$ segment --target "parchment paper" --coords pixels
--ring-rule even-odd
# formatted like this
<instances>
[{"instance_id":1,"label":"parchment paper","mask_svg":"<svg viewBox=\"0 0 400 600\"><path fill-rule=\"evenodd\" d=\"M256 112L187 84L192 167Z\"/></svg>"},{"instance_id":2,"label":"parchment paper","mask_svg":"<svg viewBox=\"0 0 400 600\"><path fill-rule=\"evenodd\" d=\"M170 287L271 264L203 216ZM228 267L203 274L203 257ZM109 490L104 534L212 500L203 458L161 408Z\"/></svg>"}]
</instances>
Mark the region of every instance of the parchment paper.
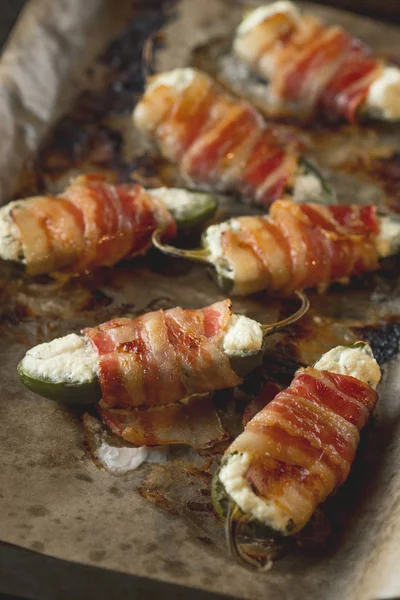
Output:
<instances>
[{"instance_id":1,"label":"parchment paper","mask_svg":"<svg viewBox=\"0 0 400 600\"><path fill-rule=\"evenodd\" d=\"M85 71L102 48L120 29L128 11L128 2L123 1L115 3L110 0L60 0L56 2L49 0L31 0L26 5L12 33L1 58L0 73L0 133L2 144L0 155L0 164L3 175L0 179L0 203L7 201L15 189L21 169L27 157L35 151L49 126L68 108L88 77Z\"/></svg>"},{"instance_id":2,"label":"parchment paper","mask_svg":"<svg viewBox=\"0 0 400 600\"><path fill-rule=\"evenodd\" d=\"M119 478L97 469L86 450L80 415L32 395L18 383L15 370L18 361L32 345L110 318L178 304L189 307L202 306L223 297L202 268L160 258L155 252L150 258L78 279L61 288L55 283L10 281L6 272L1 272L0 423L1 480L0 499L0 539L53 556L248 598L289 599L389 598L399 596L400 477L398 467L400 456L400 362L398 357L400 301L399 260L386 261L381 272L344 287L336 286L324 297L310 292L312 308L307 318L284 334L269 339L269 349L310 363L332 345L363 337L370 339L386 366L375 423L364 434L361 449L349 481L327 507L333 531L328 545L316 551L301 551L278 562L268 574L254 575L240 568L227 556L221 526L210 510L210 457L177 454L169 465L149 465ZM63 3L36 0L27 6L0 64L0 124L3 143L0 147L0 182L3 200L9 198L17 188L34 192L44 189L58 189L72 172L90 169L116 171L118 177L149 175L149 160L136 160L145 149L131 127L129 115L140 86L130 91L130 81L135 75L127 67L117 89L111 76L118 53L129 63L130 49L146 18L151 26L153 2L134 5L133 14L129 3L67 1ZM206 2L184 0L163 5L171 19L164 27L164 47L156 54L158 69L191 63L194 48L218 36L226 36L239 20L244 4L218 0ZM314 8L317 13L343 24L382 51L400 55L400 31L328 8ZM291 305L261 296L234 302L234 308L267 323L288 311ZM343 201L363 200L360 187L373 195L378 189L381 206L386 205L382 189L370 179L359 180L351 173L352 188L343 186ZM398 127L379 127L389 157L399 139ZM91 90L54 129L48 133L49 125L71 105L82 86ZM111 87L126 98L126 86L133 99L109 110L105 98ZM109 39L123 28L123 21L129 25L123 42L104 54ZM155 180L176 181L176 172L163 166L150 176ZM222 200L222 213L246 211L244 206ZM22 171L23 161L48 134L39 151ZM343 129L330 136L340 153ZM356 133L360 141L376 131L369 126ZM89 74L82 68L93 62L93 68ZM66 134L70 129L77 134L70 141ZM101 64L92 60L100 52ZM332 156L327 150L326 169Z\"/></svg>"}]
</instances>

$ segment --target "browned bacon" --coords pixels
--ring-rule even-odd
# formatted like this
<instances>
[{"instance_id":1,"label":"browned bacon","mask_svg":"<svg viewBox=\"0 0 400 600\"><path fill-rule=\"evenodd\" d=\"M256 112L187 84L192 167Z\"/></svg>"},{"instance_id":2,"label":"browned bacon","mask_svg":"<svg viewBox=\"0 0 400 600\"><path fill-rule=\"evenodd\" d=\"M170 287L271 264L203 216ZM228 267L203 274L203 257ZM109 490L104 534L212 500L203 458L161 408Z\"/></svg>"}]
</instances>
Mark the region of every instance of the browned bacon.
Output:
<instances>
[{"instance_id":1,"label":"browned bacon","mask_svg":"<svg viewBox=\"0 0 400 600\"><path fill-rule=\"evenodd\" d=\"M47 196L31 198L16 204L11 211L11 216L19 230L28 274L35 275L52 272L60 269L70 272L80 272L100 266L112 265L123 259L145 251L151 243L151 236L155 229L164 228L166 237L171 237L175 232L175 222L163 202L138 185L110 185L100 175L89 175L76 178L63 193L56 197Z\"/></svg>"},{"instance_id":2,"label":"browned bacon","mask_svg":"<svg viewBox=\"0 0 400 600\"><path fill-rule=\"evenodd\" d=\"M178 164L182 173L190 180L204 183L222 191L235 191L266 207L275 199L281 197L284 191L293 184L298 162L297 141L288 138L278 127L266 125L260 115L247 103L234 99L219 88L207 75L193 69L190 73L191 81L182 89L178 89L161 75L151 81L143 98L134 111L134 119L136 126L157 143L163 155L171 161Z\"/></svg>"},{"instance_id":3,"label":"browned bacon","mask_svg":"<svg viewBox=\"0 0 400 600\"><path fill-rule=\"evenodd\" d=\"M178 403L153 407L145 409L112 409L100 408L99 412L105 424L117 435L137 446L146 446L180 444L189 445L197 449L206 449L224 440L228 437L223 428L213 403L212 394L205 396L195 396L186 403Z\"/></svg>"},{"instance_id":4,"label":"browned bacon","mask_svg":"<svg viewBox=\"0 0 400 600\"><path fill-rule=\"evenodd\" d=\"M340 118L353 122L357 119L357 112L367 96L370 86L379 76L382 70L382 62L371 55L370 50L357 39L352 37L341 28L336 26L326 26L317 19L309 15L300 16L296 19L289 13L277 12L264 19L253 28L242 34L238 32L234 46L236 53L254 69L270 81L272 94L287 105L293 105L303 117L319 110L329 117Z\"/></svg>"},{"instance_id":5,"label":"browned bacon","mask_svg":"<svg viewBox=\"0 0 400 600\"><path fill-rule=\"evenodd\" d=\"M222 233L223 254L232 266L235 276L234 293L245 294L265 289L289 293L293 290L327 284L369 271L378 269L378 254L375 242L379 227L375 206L325 206L310 203L299 205L289 200L278 200L272 204L269 217L240 217L236 219L240 227Z\"/></svg>"},{"instance_id":6,"label":"browned bacon","mask_svg":"<svg viewBox=\"0 0 400 600\"><path fill-rule=\"evenodd\" d=\"M260 498L277 506L291 525L290 533L296 532L307 522L318 505L347 478L359 441L359 431L364 427L377 400L377 393L368 385L353 377L309 368L298 370L289 388L281 392L247 424L245 430L231 445L228 452L251 453L251 460L246 477L252 489Z\"/></svg>"},{"instance_id":7,"label":"browned bacon","mask_svg":"<svg viewBox=\"0 0 400 600\"><path fill-rule=\"evenodd\" d=\"M149 313L135 319L119 318L93 328L88 328L84 332L99 355L99 378L102 391L101 405L105 408L130 408L144 406L157 406L174 403L193 395L235 386L242 381L231 368L229 358L223 351L222 340L227 329L232 306L228 299L202 309L187 309L177 308Z\"/></svg>"}]
</instances>

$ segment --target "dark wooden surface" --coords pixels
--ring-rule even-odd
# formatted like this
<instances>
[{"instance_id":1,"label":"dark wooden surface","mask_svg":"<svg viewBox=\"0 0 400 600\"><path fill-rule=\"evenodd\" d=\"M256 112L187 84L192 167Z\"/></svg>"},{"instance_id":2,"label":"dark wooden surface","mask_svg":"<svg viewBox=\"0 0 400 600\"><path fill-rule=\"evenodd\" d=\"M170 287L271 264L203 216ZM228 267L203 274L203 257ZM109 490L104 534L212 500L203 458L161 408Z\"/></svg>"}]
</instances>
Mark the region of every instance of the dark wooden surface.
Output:
<instances>
[{"instance_id":1,"label":"dark wooden surface","mask_svg":"<svg viewBox=\"0 0 400 600\"><path fill-rule=\"evenodd\" d=\"M367 16L396 23L400 23L400 0L318 0L313 0L322 4L331 5L339 9L339 8L355 12Z\"/></svg>"},{"instance_id":2,"label":"dark wooden surface","mask_svg":"<svg viewBox=\"0 0 400 600\"><path fill-rule=\"evenodd\" d=\"M395 23L400 23L400 0L313 0L320 3L355 12L359 14L388 21ZM0 0L0 48L2 47L7 38L9 32L14 24L17 17L22 8L28 0Z\"/></svg>"}]
</instances>

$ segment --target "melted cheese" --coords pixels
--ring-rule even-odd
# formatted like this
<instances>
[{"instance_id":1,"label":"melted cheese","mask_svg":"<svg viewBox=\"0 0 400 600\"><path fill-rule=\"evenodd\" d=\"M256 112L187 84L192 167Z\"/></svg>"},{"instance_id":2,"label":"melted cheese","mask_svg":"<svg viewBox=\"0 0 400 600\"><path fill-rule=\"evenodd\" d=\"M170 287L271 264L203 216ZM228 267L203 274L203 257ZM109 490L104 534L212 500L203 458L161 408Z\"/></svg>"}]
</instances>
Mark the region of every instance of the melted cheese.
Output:
<instances>
[{"instance_id":1,"label":"melted cheese","mask_svg":"<svg viewBox=\"0 0 400 600\"><path fill-rule=\"evenodd\" d=\"M380 218L380 224L379 233L376 239L376 244L379 256L382 258L396 254L400 251L400 220L395 217L386 216Z\"/></svg>"},{"instance_id":2,"label":"melted cheese","mask_svg":"<svg viewBox=\"0 0 400 600\"><path fill-rule=\"evenodd\" d=\"M259 521L266 524L280 532L284 532L286 528L288 519L282 508L271 499L267 500L256 495L252 490L246 478L247 471L251 463L251 456L249 452L231 454L221 469L218 477L224 486L227 493L235 502L244 513L251 515ZM347 348L343 346L339 346L324 354L314 366L314 368L352 376L357 378L376 389L381 376L380 369L374 357L370 346L366 344L365 346L354 348Z\"/></svg>"},{"instance_id":3,"label":"melted cheese","mask_svg":"<svg viewBox=\"0 0 400 600\"><path fill-rule=\"evenodd\" d=\"M297 175L294 182L293 195L292 200L297 203L312 202L320 202L323 196L323 188L321 180L313 173L304 173Z\"/></svg>"},{"instance_id":4,"label":"melted cheese","mask_svg":"<svg viewBox=\"0 0 400 600\"><path fill-rule=\"evenodd\" d=\"M267 523L278 531L284 531L288 522L288 518L283 509L272 500L268 500L262 499L252 491L245 477L251 462L251 454L247 452L233 454L226 463L220 470L219 477L227 492L236 503L246 514L250 514L260 522Z\"/></svg>"},{"instance_id":5,"label":"melted cheese","mask_svg":"<svg viewBox=\"0 0 400 600\"><path fill-rule=\"evenodd\" d=\"M394 66L386 66L381 75L377 80L373 82L369 89L365 107L372 116L376 115L390 121L395 121L400 120L400 69Z\"/></svg>"},{"instance_id":6,"label":"melted cheese","mask_svg":"<svg viewBox=\"0 0 400 600\"><path fill-rule=\"evenodd\" d=\"M299 20L300 16L300 12L292 2L285 0L281 0L267 5L261 6L250 12L242 21L237 30L237 36L243 36L272 16L279 13L283 13L290 16L295 21Z\"/></svg>"},{"instance_id":7,"label":"melted cheese","mask_svg":"<svg viewBox=\"0 0 400 600\"><path fill-rule=\"evenodd\" d=\"M228 356L249 354L258 352L261 350L263 342L263 332L259 323L245 316L233 314L230 318L227 331L224 337L223 344L224 351Z\"/></svg>"},{"instance_id":8,"label":"melted cheese","mask_svg":"<svg viewBox=\"0 0 400 600\"><path fill-rule=\"evenodd\" d=\"M203 207L207 208L210 204L210 196L212 195L202 192L195 192L179 188L171 188L163 187L148 190L151 194L157 197L165 203L167 207L171 212L174 218L179 221L184 221L187 217L190 219L194 212L200 213Z\"/></svg>"},{"instance_id":9,"label":"melted cheese","mask_svg":"<svg viewBox=\"0 0 400 600\"><path fill-rule=\"evenodd\" d=\"M12 217L11 212L13 208L18 205L19 201L15 201L8 204L0 209L0 259L10 261L21 261L23 256L23 250L19 230Z\"/></svg>"},{"instance_id":10,"label":"melted cheese","mask_svg":"<svg viewBox=\"0 0 400 600\"><path fill-rule=\"evenodd\" d=\"M179 68L168 71L152 77L146 89L146 93L149 93L157 87L163 85L174 88L178 93L189 87L196 75L195 69L188 67L183 68Z\"/></svg>"},{"instance_id":11,"label":"melted cheese","mask_svg":"<svg viewBox=\"0 0 400 600\"><path fill-rule=\"evenodd\" d=\"M169 210L173 210L176 219L182 219L188 211L192 210L193 203L196 199L195 196L198 196L199 200L202 195L189 192L183 189L162 187L163 188L158 188L149 190L151 194L162 200L166 205Z\"/></svg>"},{"instance_id":12,"label":"melted cheese","mask_svg":"<svg viewBox=\"0 0 400 600\"><path fill-rule=\"evenodd\" d=\"M319 370L326 370L331 372L354 377L365 383L375 390L381 378L381 371L379 366L373 355L371 347L367 344L356 348L341 346L336 347L324 354L318 362L313 367Z\"/></svg>"},{"instance_id":13,"label":"melted cheese","mask_svg":"<svg viewBox=\"0 0 400 600\"><path fill-rule=\"evenodd\" d=\"M144 447L112 446L103 439L96 453L97 457L106 469L115 474L122 474L136 469L145 462L160 463L168 461L169 446L163 447Z\"/></svg>"},{"instance_id":14,"label":"melted cheese","mask_svg":"<svg viewBox=\"0 0 400 600\"><path fill-rule=\"evenodd\" d=\"M218 275L222 277L234 280L235 276L234 268L232 264L228 262L224 255L224 252L222 246L222 233L229 231L236 231L240 230L240 222L236 219L231 219L228 221L208 227L204 235L204 245L210 253L210 260L214 265Z\"/></svg>"},{"instance_id":15,"label":"melted cheese","mask_svg":"<svg viewBox=\"0 0 400 600\"><path fill-rule=\"evenodd\" d=\"M83 337L73 333L61 338L56 338L50 342L41 344L28 351L22 362L22 367L27 375L37 379L48 381L55 383L72 383L81 384L92 381L98 372L99 366L98 355L87 340Z\"/></svg>"}]
</instances>

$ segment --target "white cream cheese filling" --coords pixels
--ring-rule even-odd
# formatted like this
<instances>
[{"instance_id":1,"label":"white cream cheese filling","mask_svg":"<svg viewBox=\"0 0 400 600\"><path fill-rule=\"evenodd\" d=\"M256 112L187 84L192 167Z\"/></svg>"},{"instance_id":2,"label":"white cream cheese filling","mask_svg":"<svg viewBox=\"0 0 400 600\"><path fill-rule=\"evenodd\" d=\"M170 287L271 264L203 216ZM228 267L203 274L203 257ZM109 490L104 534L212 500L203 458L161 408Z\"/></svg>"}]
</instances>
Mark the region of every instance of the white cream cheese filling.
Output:
<instances>
[{"instance_id":1,"label":"white cream cheese filling","mask_svg":"<svg viewBox=\"0 0 400 600\"><path fill-rule=\"evenodd\" d=\"M365 107L372 116L376 115L390 121L395 121L400 120L400 69L394 66L389 65L384 68L383 72L377 80L373 82L369 89L368 95L366 100Z\"/></svg>"},{"instance_id":2,"label":"white cream cheese filling","mask_svg":"<svg viewBox=\"0 0 400 600\"><path fill-rule=\"evenodd\" d=\"M330 371L331 372L354 377L365 383L375 390L381 378L381 371L379 366L373 355L372 350L368 344L354 348L350 348L343 346L336 347L324 354L314 366L314 369Z\"/></svg>"},{"instance_id":3,"label":"white cream cheese filling","mask_svg":"<svg viewBox=\"0 0 400 600\"><path fill-rule=\"evenodd\" d=\"M263 342L263 332L259 323L245 316L233 314L230 318L228 325L228 328L223 340L223 347L224 351L228 356L241 355L252 353L255 353L261 350Z\"/></svg>"},{"instance_id":4,"label":"white cream cheese filling","mask_svg":"<svg viewBox=\"0 0 400 600\"><path fill-rule=\"evenodd\" d=\"M297 203L316 202L320 202L323 196L323 186L321 180L313 173L301 173L297 174L294 182L292 200Z\"/></svg>"},{"instance_id":5,"label":"white cream cheese filling","mask_svg":"<svg viewBox=\"0 0 400 600\"><path fill-rule=\"evenodd\" d=\"M233 218L228 221L212 225L206 229L204 236L204 245L210 253L210 261L214 264L217 274L220 276L234 281L235 277L234 266L225 258L222 246L222 233L230 231L239 231L241 227L239 220Z\"/></svg>"},{"instance_id":6,"label":"white cream cheese filling","mask_svg":"<svg viewBox=\"0 0 400 600\"><path fill-rule=\"evenodd\" d=\"M174 88L176 92L181 92L191 85L196 75L196 70L189 67L182 68L177 68L152 77L146 88L146 94L158 87L162 85Z\"/></svg>"},{"instance_id":7,"label":"white cream cheese filling","mask_svg":"<svg viewBox=\"0 0 400 600\"><path fill-rule=\"evenodd\" d=\"M396 217L385 216L380 218L379 223L379 233L376 239L376 245L379 256L383 258L389 256L397 254L400 250L400 217L397 221Z\"/></svg>"},{"instance_id":8,"label":"white cream cheese filling","mask_svg":"<svg viewBox=\"0 0 400 600\"><path fill-rule=\"evenodd\" d=\"M287 514L275 503L271 500L262 499L253 492L246 478L246 474L251 464L252 456L249 452L232 454L219 472L219 478L227 493L239 507L242 511L263 523L267 523L278 531L284 531L287 525L288 519Z\"/></svg>"},{"instance_id":9,"label":"white cream cheese filling","mask_svg":"<svg viewBox=\"0 0 400 600\"><path fill-rule=\"evenodd\" d=\"M34 347L28 351L22 361L22 367L26 374L34 378L50 381L53 383L68 383L81 384L92 381L95 375L97 375L99 367L98 355L87 340L82 336L73 333L63 337L54 339L50 342L44 343Z\"/></svg>"},{"instance_id":10,"label":"white cream cheese filling","mask_svg":"<svg viewBox=\"0 0 400 600\"><path fill-rule=\"evenodd\" d=\"M11 213L12 209L18 205L19 201L14 201L1 208L0 209L0 258L4 260L13 261L20 261L23 256L22 242L21 242L19 230L12 217Z\"/></svg>"},{"instance_id":11,"label":"white cream cheese filling","mask_svg":"<svg viewBox=\"0 0 400 600\"><path fill-rule=\"evenodd\" d=\"M243 36L272 16L279 13L283 13L291 16L294 21L300 20L300 12L292 2L285 0L280 0L271 4L260 6L246 15L237 29L237 36Z\"/></svg>"},{"instance_id":12,"label":"white cream cheese filling","mask_svg":"<svg viewBox=\"0 0 400 600\"><path fill-rule=\"evenodd\" d=\"M101 444L96 452L96 456L106 469L115 474L122 474L136 469L146 462L153 463L162 463L168 460L169 446L157 447L148 447L144 446L140 447L113 446L102 440Z\"/></svg>"},{"instance_id":13,"label":"white cream cheese filling","mask_svg":"<svg viewBox=\"0 0 400 600\"><path fill-rule=\"evenodd\" d=\"M176 219L181 219L192 209L193 205L196 200L201 201L202 197L202 193L187 192L189 191L183 189L162 187L162 188L149 189L149 192L164 202L169 210L173 211L174 215Z\"/></svg>"},{"instance_id":14,"label":"white cream cheese filling","mask_svg":"<svg viewBox=\"0 0 400 600\"><path fill-rule=\"evenodd\" d=\"M227 493L244 513L251 515L260 522L265 523L278 531L285 531L288 519L284 511L271 500L267 501L254 493L248 483L246 476L252 458L249 452L231 454L221 468L219 478ZM366 345L355 348L347 348L343 346L336 347L324 354L313 368L353 376L376 389L381 376L380 368L374 357L370 346Z\"/></svg>"},{"instance_id":15,"label":"white cream cheese filling","mask_svg":"<svg viewBox=\"0 0 400 600\"><path fill-rule=\"evenodd\" d=\"M149 193L163 201L171 212L174 218L179 221L184 221L186 217L190 218L194 213L201 214L202 208L210 206L210 197L213 195L208 193L191 191L180 188L171 188L164 187L160 188L148 189Z\"/></svg>"}]
</instances>

